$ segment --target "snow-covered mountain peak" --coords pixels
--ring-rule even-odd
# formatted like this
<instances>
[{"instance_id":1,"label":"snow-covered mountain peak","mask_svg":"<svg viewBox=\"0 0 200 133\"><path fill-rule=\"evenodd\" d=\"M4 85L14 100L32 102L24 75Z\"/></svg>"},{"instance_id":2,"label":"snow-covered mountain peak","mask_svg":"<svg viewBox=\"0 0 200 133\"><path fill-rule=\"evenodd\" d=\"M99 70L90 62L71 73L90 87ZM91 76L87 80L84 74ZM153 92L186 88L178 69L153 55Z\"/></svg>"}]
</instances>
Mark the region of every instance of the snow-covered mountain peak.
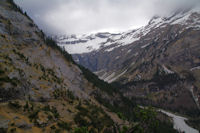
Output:
<instances>
[{"instance_id":1,"label":"snow-covered mountain peak","mask_svg":"<svg viewBox=\"0 0 200 133\"><path fill-rule=\"evenodd\" d=\"M130 30L126 32L119 33L113 34L115 33L103 32L78 36L74 35L58 37L57 40L58 40L58 44L63 47L71 54L79 54L88 53L93 51L97 51L100 49L104 48L106 52L110 52L116 48L122 46L132 44L137 41L138 41L147 34L154 29L166 27L168 25L177 25L177 24L182 26L186 28L184 29L191 28L200 28L200 9L198 8L192 8L188 9L184 9L184 10L180 9L168 16L163 17L159 16L155 16L149 21L148 25L145 26L138 29Z\"/></svg>"}]
</instances>

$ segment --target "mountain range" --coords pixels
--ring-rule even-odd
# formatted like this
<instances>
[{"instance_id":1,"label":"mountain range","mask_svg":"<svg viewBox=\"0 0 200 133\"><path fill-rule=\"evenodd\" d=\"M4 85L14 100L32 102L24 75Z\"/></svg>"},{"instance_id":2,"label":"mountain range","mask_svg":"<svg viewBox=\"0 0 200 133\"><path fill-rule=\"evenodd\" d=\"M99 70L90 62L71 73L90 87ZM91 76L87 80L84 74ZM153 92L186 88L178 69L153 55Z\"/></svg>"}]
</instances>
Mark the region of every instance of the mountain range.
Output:
<instances>
[{"instance_id":1,"label":"mountain range","mask_svg":"<svg viewBox=\"0 0 200 133\"><path fill-rule=\"evenodd\" d=\"M199 111L200 107L200 47L200 9L193 7L186 9L181 9L174 12L170 15L164 17L158 16L154 16L147 25L138 29L130 30L126 32L118 33L99 33L88 35L76 36L76 35L56 37L58 44L71 54L76 62L84 66L96 74L101 79L116 86L120 87L120 92L126 97L135 101L140 104L149 105L149 104L154 106L163 108L189 115L197 115Z\"/></svg>"},{"instance_id":2,"label":"mountain range","mask_svg":"<svg viewBox=\"0 0 200 133\"><path fill-rule=\"evenodd\" d=\"M1 0L0 3L0 133L133 133L137 132L142 133L177 133L185 130L179 129L179 127L173 126L174 118L169 117L174 115L159 109L162 108L171 111L177 112L188 117L188 128L190 125L195 133L199 131L199 103L198 99L199 89L199 29L198 25L199 17L198 13L191 13L190 11L178 12L171 18L175 18L175 16L189 14L188 18L192 18L194 21L185 20L188 25L168 25L161 27L157 25L159 23L163 25L167 22L171 22L170 18L163 18L155 17L151 21L148 26L135 30L124 33L113 34L107 33L99 33L91 35L86 35L79 38L74 35L70 36L58 37L56 41L44 33L24 11L11 0ZM186 125L185 118L179 116L179 120L183 118L177 125ZM70 52L72 56L66 51L69 47L73 48L75 45L75 49Z\"/></svg>"}]
</instances>

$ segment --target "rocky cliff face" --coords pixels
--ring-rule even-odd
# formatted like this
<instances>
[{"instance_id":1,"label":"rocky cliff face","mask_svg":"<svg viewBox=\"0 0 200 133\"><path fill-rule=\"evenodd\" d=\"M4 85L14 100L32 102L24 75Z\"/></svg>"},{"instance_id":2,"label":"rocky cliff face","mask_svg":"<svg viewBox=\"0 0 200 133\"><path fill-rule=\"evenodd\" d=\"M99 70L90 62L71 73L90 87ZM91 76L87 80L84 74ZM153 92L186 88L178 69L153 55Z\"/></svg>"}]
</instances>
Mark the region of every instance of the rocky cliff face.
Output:
<instances>
[{"instance_id":1,"label":"rocky cliff face","mask_svg":"<svg viewBox=\"0 0 200 133\"><path fill-rule=\"evenodd\" d=\"M64 58L60 51L55 49L47 44L49 40L44 38L43 34L31 20L20 13L12 9L13 7L7 3L1 1L1 15L0 13L1 21L1 58L1 76L2 74L1 83L2 87L9 92L11 90L16 93L19 93L18 98L23 99L27 99L29 94L30 96L29 98L35 101L39 101L41 99L51 99L51 92L57 89L67 88L72 91L78 96L82 96L87 98L87 94L83 94L85 86L87 86L88 83L84 78L80 69L69 61ZM2 99L0 100L3 101L15 98L11 93L9 97L4 94L7 92L2 92L1 95ZM13 91L12 88L16 88Z\"/></svg>"},{"instance_id":2,"label":"rocky cliff face","mask_svg":"<svg viewBox=\"0 0 200 133\"><path fill-rule=\"evenodd\" d=\"M102 79L110 83L116 84L122 88L121 91L125 96L135 100L142 104L152 104L161 107L189 114L187 115L198 114L200 91L200 78L199 74L200 56L199 49L200 51L200 11L194 8L192 9L184 10L180 10L167 17L154 16L148 25L139 29L118 34L100 33L105 36L99 36L98 34L92 35L92 39L87 39L91 36L82 36L87 41L83 42L76 42L69 39L59 39L60 46L64 46L67 50L72 51L73 57L77 63L79 63L93 71ZM84 51L77 51L78 47L86 49ZM100 37L100 42L95 43L95 40L99 40Z\"/></svg>"}]
</instances>

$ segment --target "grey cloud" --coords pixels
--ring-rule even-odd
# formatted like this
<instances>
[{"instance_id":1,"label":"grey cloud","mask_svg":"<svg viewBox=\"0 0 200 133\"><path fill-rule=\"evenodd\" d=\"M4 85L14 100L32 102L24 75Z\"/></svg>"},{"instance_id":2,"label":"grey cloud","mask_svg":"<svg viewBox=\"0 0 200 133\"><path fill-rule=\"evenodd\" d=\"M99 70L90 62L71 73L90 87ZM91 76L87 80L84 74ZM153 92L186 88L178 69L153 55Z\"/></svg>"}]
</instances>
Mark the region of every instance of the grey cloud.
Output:
<instances>
[{"instance_id":1,"label":"grey cloud","mask_svg":"<svg viewBox=\"0 0 200 133\"><path fill-rule=\"evenodd\" d=\"M175 10L181 8L185 8L188 6L196 5L200 3L199 0L15 0L16 3L23 8L44 31L50 34L80 34L93 32L100 31L121 31L126 30L132 28L137 28L146 24L147 24L150 18L155 15L166 15Z\"/></svg>"}]
</instances>

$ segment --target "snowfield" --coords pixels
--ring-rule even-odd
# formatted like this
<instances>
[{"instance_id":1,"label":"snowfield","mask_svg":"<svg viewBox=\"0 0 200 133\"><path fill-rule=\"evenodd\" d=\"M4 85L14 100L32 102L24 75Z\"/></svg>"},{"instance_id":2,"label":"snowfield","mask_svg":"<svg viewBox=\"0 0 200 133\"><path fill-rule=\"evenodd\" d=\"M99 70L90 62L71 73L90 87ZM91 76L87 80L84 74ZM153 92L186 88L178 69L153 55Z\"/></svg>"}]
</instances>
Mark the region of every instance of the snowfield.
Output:
<instances>
[{"instance_id":1,"label":"snowfield","mask_svg":"<svg viewBox=\"0 0 200 133\"><path fill-rule=\"evenodd\" d=\"M104 33L88 34L76 36L77 35L63 36L56 38L60 46L65 48L66 51L71 54L79 54L88 53L99 50L99 49L104 48L106 52L110 52L119 47L122 46L128 45L140 40L140 39L146 35L153 29L162 28L167 26L168 25L178 25L176 24L182 25L187 29L191 27L199 29L200 27L200 20L198 16L200 15L200 9L196 8L193 9L174 12L174 14L165 17L155 16L149 21L148 25L145 26L140 28L120 33L110 33L106 32ZM141 49L145 48L151 44L146 44L141 47Z\"/></svg>"}]
</instances>

